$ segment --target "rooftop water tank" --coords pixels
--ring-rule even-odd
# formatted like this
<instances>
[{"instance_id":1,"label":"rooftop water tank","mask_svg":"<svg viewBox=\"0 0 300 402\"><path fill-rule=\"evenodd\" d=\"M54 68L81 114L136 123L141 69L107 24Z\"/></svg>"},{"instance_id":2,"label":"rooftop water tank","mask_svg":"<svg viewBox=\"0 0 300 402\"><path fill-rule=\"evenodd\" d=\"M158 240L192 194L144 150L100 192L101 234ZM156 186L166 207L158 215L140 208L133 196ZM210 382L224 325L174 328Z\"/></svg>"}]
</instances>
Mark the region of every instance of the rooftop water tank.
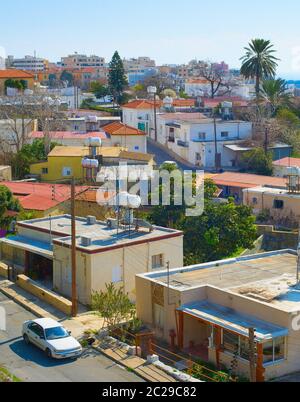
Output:
<instances>
[{"instance_id":1,"label":"rooftop water tank","mask_svg":"<svg viewBox=\"0 0 300 402\"><path fill-rule=\"evenodd\" d=\"M142 202L140 197L137 195L132 195L126 192L120 192L116 197L116 205L132 209L136 209L140 208Z\"/></svg>"},{"instance_id":2,"label":"rooftop water tank","mask_svg":"<svg viewBox=\"0 0 300 402\"><path fill-rule=\"evenodd\" d=\"M85 168L91 168L89 169L98 168L99 166L99 161L95 159L83 159L82 162L82 167Z\"/></svg>"},{"instance_id":3,"label":"rooftop water tank","mask_svg":"<svg viewBox=\"0 0 300 402\"><path fill-rule=\"evenodd\" d=\"M85 141L85 145L88 147L100 147L102 146L102 142L101 138L95 137L96 138L91 137L89 138Z\"/></svg>"}]
</instances>

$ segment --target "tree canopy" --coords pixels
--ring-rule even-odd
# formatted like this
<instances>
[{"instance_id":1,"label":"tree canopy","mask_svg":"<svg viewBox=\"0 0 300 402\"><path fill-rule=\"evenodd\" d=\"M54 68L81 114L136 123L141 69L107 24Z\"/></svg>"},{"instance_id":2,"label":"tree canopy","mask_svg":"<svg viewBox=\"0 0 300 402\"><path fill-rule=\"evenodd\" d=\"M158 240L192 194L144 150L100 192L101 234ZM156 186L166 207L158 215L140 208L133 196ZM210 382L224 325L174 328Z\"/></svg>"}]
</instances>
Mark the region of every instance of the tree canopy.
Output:
<instances>
[{"instance_id":1,"label":"tree canopy","mask_svg":"<svg viewBox=\"0 0 300 402\"><path fill-rule=\"evenodd\" d=\"M246 53L241 59L242 61L241 74L246 78L256 78L256 94L257 100L259 99L261 80L265 79L269 79L274 77L276 73L277 63L278 59L274 56L275 51L273 45L269 40L259 39L253 39L245 49Z\"/></svg>"},{"instance_id":2,"label":"tree canopy","mask_svg":"<svg viewBox=\"0 0 300 402\"><path fill-rule=\"evenodd\" d=\"M263 148L256 148L244 153L241 158L241 163L242 171L254 173L260 175L273 175L273 164L272 166L273 161L272 152L269 152L266 154Z\"/></svg>"},{"instance_id":3,"label":"tree canopy","mask_svg":"<svg viewBox=\"0 0 300 402\"><path fill-rule=\"evenodd\" d=\"M14 198L12 193L6 186L0 185L0 228L6 230L8 229L11 223L15 218L14 216L9 213L10 212L17 212L21 211L21 207L18 200Z\"/></svg>"}]
</instances>

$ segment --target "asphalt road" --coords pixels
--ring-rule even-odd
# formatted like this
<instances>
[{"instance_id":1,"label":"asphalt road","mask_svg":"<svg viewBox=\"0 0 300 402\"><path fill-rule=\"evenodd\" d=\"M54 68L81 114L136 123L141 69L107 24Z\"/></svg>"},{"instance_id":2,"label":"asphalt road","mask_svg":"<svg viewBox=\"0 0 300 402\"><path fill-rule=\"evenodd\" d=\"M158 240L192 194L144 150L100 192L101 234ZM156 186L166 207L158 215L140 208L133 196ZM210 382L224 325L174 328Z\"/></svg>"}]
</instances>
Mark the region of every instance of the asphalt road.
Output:
<instances>
[{"instance_id":1,"label":"asphalt road","mask_svg":"<svg viewBox=\"0 0 300 402\"><path fill-rule=\"evenodd\" d=\"M26 346L21 336L21 328L24 321L35 318L34 316L12 301L8 299L0 292L0 307L4 307L6 311L6 331L0 331L0 366L4 366L13 374L25 382L132 382L142 382L143 380L115 364L114 362L93 351L88 351L78 360L57 361L48 359L43 352L33 346Z\"/></svg>"},{"instance_id":2,"label":"asphalt road","mask_svg":"<svg viewBox=\"0 0 300 402\"><path fill-rule=\"evenodd\" d=\"M173 157L168 154L168 152L163 150L159 147L155 145L155 143L148 141L147 146L147 153L155 155L155 160L158 166L159 165L160 165L167 161L173 161L174 159ZM176 161L180 169L185 170L190 170L191 168L183 163Z\"/></svg>"}]
</instances>

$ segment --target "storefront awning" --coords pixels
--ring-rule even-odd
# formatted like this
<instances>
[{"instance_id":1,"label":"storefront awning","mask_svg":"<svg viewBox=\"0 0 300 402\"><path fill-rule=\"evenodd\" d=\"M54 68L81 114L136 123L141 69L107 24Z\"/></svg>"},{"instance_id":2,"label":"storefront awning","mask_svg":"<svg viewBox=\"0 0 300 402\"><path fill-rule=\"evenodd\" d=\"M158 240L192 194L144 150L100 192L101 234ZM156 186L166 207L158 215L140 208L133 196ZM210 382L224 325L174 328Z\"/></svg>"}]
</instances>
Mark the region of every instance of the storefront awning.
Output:
<instances>
[{"instance_id":1,"label":"storefront awning","mask_svg":"<svg viewBox=\"0 0 300 402\"><path fill-rule=\"evenodd\" d=\"M260 320L253 316L243 315L232 309L205 301L193 303L180 307L178 310L188 315L202 320L206 322L228 330L243 336L248 337L250 328L254 328L256 337L259 342L261 342L288 335L288 329L286 328L280 327L266 321Z\"/></svg>"},{"instance_id":2,"label":"storefront awning","mask_svg":"<svg viewBox=\"0 0 300 402\"><path fill-rule=\"evenodd\" d=\"M0 239L0 243L2 243L12 247L33 253L49 259L53 259L53 255L52 246L50 243L42 242L34 239L21 236L12 236L12 237Z\"/></svg>"}]
</instances>

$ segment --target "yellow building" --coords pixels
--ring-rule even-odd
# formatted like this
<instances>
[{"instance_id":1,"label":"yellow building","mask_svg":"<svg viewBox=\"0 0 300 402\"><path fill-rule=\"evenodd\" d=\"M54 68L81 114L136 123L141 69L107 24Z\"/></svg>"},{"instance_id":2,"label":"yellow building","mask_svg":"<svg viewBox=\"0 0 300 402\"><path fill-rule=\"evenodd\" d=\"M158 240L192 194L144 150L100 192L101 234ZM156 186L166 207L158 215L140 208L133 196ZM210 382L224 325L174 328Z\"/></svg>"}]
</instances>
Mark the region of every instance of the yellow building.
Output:
<instances>
[{"instance_id":1,"label":"yellow building","mask_svg":"<svg viewBox=\"0 0 300 402\"><path fill-rule=\"evenodd\" d=\"M53 182L62 181L73 177L77 180L83 180L84 182L85 174L84 170L82 167L82 159L90 155L90 149L86 147L57 146L49 153L47 161L32 164L30 168L30 175L37 176L43 181L48 182ZM145 153L127 152L127 148L119 147L102 147L97 149L97 156L102 160L102 165L117 165L121 162L128 162L128 164L154 165L154 159L153 155L143 154Z\"/></svg>"},{"instance_id":2,"label":"yellow building","mask_svg":"<svg viewBox=\"0 0 300 402\"><path fill-rule=\"evenodd\" d=\"M35 85L35 76L32 74L26 71L13 69L10 69L6 70L0 70L0 95L6 95L6 80L24 81L26 85L27 88L33 90Z\"/></svg>"}]
</instances>

